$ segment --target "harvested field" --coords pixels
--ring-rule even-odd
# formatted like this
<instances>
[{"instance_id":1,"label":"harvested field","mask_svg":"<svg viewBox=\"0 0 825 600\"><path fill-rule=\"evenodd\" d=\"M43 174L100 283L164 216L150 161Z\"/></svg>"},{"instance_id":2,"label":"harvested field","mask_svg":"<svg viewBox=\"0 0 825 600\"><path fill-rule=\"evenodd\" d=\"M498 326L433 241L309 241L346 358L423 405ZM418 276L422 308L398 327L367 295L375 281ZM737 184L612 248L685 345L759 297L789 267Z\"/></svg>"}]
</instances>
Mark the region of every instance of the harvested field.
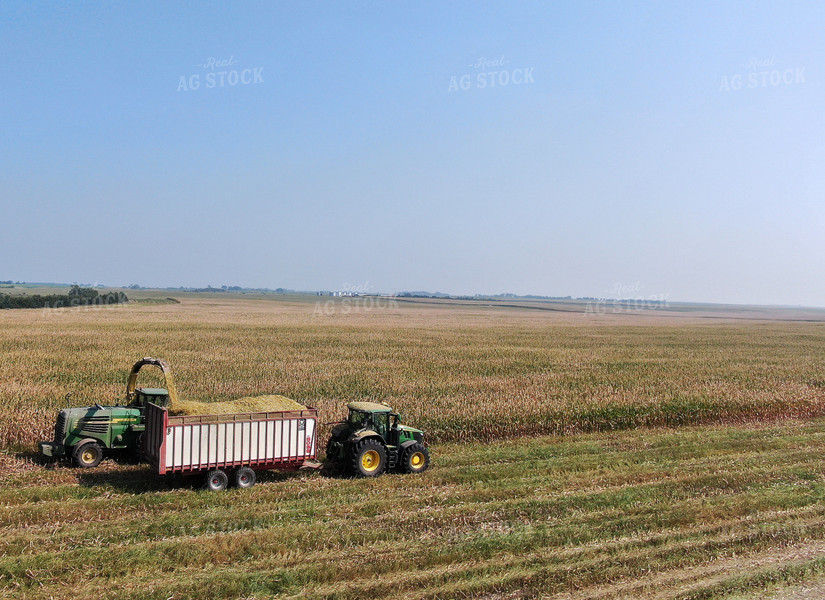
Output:
<instances>
[{"instance_id":1,"label":"harvested field","mask_svg":"<svg viewBox=\"0 0 825 600\"><path fill-rule=\"evenodd\" d=\"M388 475L372 480L341 478L329 473L265 474L256 488L215 493L197 490L195 481L154 476L146 466L108 463L93 471L45 467L9 457L3 469L0 557L0 598L102 597L124 599L212 597L391 598L717 598L736 592L738 598L764 598L774 590L797 588L825 573L825 421L771 425L641 430L505 441L484 445L434 445L432 468L420 476Z\"/></svg>"}]
</instances>

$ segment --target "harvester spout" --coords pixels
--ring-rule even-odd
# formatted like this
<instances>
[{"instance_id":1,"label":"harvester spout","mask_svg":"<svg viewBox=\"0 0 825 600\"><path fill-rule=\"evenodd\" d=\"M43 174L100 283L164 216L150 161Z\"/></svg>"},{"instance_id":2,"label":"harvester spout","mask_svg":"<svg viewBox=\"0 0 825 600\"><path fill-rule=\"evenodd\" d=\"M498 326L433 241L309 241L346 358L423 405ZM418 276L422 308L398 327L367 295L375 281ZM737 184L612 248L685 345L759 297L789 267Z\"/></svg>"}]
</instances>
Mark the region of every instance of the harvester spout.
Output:
<instances>
[{"instance_id":1,"label":"harvester spout","mask_svg":"<svg viewBox=\"0 0 825 600\"><path fill-rule=\"evenodd\" d=\"M170 365L165 360L148 357L144 357L135 363L132 368L127 382L126 397L127 402L133 401L135 396L136 383L138 374L143 366L148 365L152 365L160 368L164 375L170 404L173 406L178 403L178 398Z\"/></svg>"}]
</instances>

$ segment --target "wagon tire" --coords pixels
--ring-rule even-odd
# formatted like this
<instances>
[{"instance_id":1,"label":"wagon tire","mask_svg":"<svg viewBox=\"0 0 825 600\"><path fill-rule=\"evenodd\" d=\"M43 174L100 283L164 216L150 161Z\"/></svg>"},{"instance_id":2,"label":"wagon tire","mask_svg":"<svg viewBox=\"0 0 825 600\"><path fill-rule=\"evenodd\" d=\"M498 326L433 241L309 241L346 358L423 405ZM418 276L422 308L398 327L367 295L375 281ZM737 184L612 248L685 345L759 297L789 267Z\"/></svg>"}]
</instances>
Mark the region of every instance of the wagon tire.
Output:
<instances>
[{"instance_id":1,"label":"wagon tire","mask_svg":"<svg viewBox=\"0 0 825 600\"><path fill-rule=\"evenodd\" d=\"M247 467L239 468L235 473L235 485L239 488L244 489L253 487L256 482L256 475L255 471Z\"/></svg>"},{"instance_id":2,"label":"wagon tire","mask_svg":"<svg viewBox=\"0 0 825 600\"><path fill-rule=\"evenodd\" d=\"M206 477L206 488L211 491L221 491L226 489L229 481L226 472L220 469L216 469L209 472Z\"/></svg>"},{"instance_id":3,"label":"wagon tire","mask_svg":"<svg viewBox=\"0 0 825 600\"><path fill-rule=\"evenodd\" d=\"M409 446L404 452L401 463L403 472L408 473L418 473L422 472L428 468L430 457L428 449L420 443L416 443Z\"/></svg>"},{"instance_id":4,"label":"wagon tire","mask_svg":"<svg viewBox=\"0 0 825 600\"><path fill-rule=\"evenodd\" d=\"M387 460L386 450L381 443L373 439L368 439L360 442L353 447L351 467L354 474L361 477L376 477L384 472L386 468Z\"/></svg>"},{"instance_id":5,"label":"wagon tire","mask_svg":"<svg viewBox=\"0 0 825 600\"><path fill-rule=\"evenodd\" d=\"M100 445L94 441L89 441L76 446L73 453L73 459L76 466L83 468L92 468L98 466L102 460L103 456L103 451Z\"/></svg>"}]
</instances>

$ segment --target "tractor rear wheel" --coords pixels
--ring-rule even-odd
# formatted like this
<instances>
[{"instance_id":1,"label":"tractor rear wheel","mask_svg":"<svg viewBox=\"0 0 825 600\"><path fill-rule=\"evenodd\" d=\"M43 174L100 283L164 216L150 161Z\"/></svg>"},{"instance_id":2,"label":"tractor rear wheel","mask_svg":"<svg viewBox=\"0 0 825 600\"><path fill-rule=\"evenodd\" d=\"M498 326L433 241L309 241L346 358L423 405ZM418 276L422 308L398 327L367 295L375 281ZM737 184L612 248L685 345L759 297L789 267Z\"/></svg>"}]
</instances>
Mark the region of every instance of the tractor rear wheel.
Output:
<instances>
[{"instance_id":1,"label":"tractor rear wheel","mask_svg":"<svg viewBox=\"0 0 825 600\"><path fill-rule=\"evenodd\" d=\"M226 489L228 485L228 476L222 469L216 469L215 470L209 471L206 477L206 488L212 491L221 491Z\"/></svg>"},{"instance_id":2,"label":"tractor rear wheel","mask_svg":"<svg viewBox=\"0 0 825 600\"><path fill-rule=\"evenodd\" d=\"M373 439L367 439L356 444L353 449L352 458L352 469L355 475L366 477L374 477L380 475L385 471L387 460L386 450L382 444Z\"/></svg>"},{"instance_id":3,"label":"tractor rear wheel","mask_svg":"<svg viewBox=\"0 0 825 600\"><path fill-rule=\"evenodd\" d=\"M256 476L255 471L247 467L242 467L235 472L235 483L237 487L243 489L250 488L256 484Z\"/></svg>"},{"instance_id":4,"label":"tractor rear wheel","mask_svg":"<svg viewBox=\"0 0 825 600\"><path fill-rule=\"evenodd\" d=\"M332 455L334 452L335 446L335 442L334 438L330 438L327 443L326 448L326 458L328 462L336 462L332 460ZM336 461L340 457L336 456Z\"/></svg>"},{"instance_id":5,"label":"tractor rear wheel","mask_svg":"<svg viewBox=\"0 0 825 600\"><path fill-rule=\"evenodd\" d=\"M430 458L428 449L419 443L415 443L406 448L402 460L402 468L405 473L420 473L427 469Z\"/></svg>"},{"instance_id":6,"label":"tractor rear wheel","mask_svg":"<svg viewBox=\"0 0 825 600\"><path fill-rule=\"evenodd\" d=\"M97 442L91 441L77 446L73 453L73 458L76 465L83 468L90 468L98 466L102 460L103 456L103 452L101 447Z\"/></svg>"}]
</instances>

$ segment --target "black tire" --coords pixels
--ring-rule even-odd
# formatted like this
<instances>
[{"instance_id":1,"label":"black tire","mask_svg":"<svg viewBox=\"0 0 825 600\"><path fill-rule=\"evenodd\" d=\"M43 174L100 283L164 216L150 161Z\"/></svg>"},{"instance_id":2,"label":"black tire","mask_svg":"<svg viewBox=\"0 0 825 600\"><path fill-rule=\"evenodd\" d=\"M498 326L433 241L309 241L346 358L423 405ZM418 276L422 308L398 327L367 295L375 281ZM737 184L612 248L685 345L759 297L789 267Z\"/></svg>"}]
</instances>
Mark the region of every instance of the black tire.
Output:
<instances>
[{"instance_id":1,"label":"black tire","mask_svg":"<svg viewBox=\"0 0 825 600\"><path fill-rule=\"evenodd\" d=\"M327 462L333 463L337 462L338 456L333 460L331 456L332 452L332 448L334 447L334 439L330 438L327 443L325 451L325 454Z\"/></svg>"},{"instance_id":2,"label":"black tire","mask_svg":"<svg viewBox=\"0 0 825 600\"><path fill-rule=\"evenodd\" d=\"M144 434L140 433L137 437L135 441L135 445L133 449L133 454L140 460L143 456L143 446Z\"/></svg>"},{"instance_id":3,"label":"black tire","mask_svg":"<svg viewBox=\"0 0 825 600\"><path fill-rule=\"evenodd\" d=\"M353 447L351 465L352 470L355 475L365 477L375 477L381 474L385 471L387 462L386 450L382 444L376 440L372 439L367 439L358 443Z\"/></svg>"},{"instance_id":4,"label":"black tire","mask_svg":"<svg viewBox=\"0 0 825 600\"><path fill-rule=\"evenodd\" d=\"M221 491L226 489L229 481L226 472L220 469L216 469L208 472L205 480L207 489L211 491Z\"/></svg>"},{"instance_id":5,"label":"black tire","mask_svg":"<svg viewBox=\"0 0 825 600\"><path fill-rule=\"evenodd\" d=\"M430 457L428 449L419 443L415 443L406 448L402 457L401 466L404 473L418 473L422 472L428 468Z\"/></svg>"},{"instance_id":6,"label":"black tire","mask_svg":"<svg viewBox=\"0 0 825 600\"><path fill-rule=\"evenodd\" d=\"M81 444L75 447L73 454L73 458L75 465L81 468L92 468L98 466L102 460L103 456L103 451L100 445L96 442L90 441Z\"/></svg>"},{"instance_id":7,"label":"black tire","mask_svg":"<svg viewBox=\"0 0 825 600\"><path fill-rule=\"evenodd\" d=\"M256 482L256 475L255 471L247 467L242 467L235 472L234 479L236 487L243 489L250 488L254 486Z\"/></svg>"}]
</instances>

